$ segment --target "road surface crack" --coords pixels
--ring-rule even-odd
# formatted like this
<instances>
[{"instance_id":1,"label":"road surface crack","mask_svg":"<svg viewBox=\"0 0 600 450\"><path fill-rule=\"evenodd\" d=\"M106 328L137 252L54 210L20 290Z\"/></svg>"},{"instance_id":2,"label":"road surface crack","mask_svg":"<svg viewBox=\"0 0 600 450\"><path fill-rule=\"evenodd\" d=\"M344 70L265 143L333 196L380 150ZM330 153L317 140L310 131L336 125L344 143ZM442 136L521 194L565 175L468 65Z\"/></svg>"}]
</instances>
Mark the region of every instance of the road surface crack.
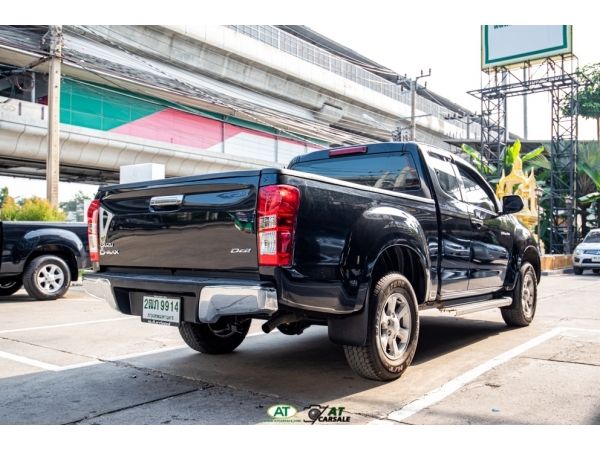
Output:
<instances>
[{"instance_id":1,"label":"road surface crack","mask_svg":"<svg viewBox=\"0 0 600 450\"><path fill-rule=\"evenodd\" d=\"M96 415L84 416L83 418L73 421L64 423L62 424L68 425L72 425L79 424L86 420L90 420L112 414L146 405L151 404L164 400L174 398L198 391L198 388L194 388L186 391L175 394L173 394L156 399L154 399L127 406L121 408L117 408L112 410L106 411Z\"/></svg>"},{"instance_id":2,"label":"road surface crack","mask_svg":"<svg viewBox=\"0 0 600 450\"><path fill-rule=\"evenodd\" d=\"M545 358L526 356L521 357L524 358L542 361L547 361L561 363L574 364L595 367L600 367L600 364L590 363L578 361L572 361L553 358Z\"/></svg>"},{"instance_id":3,"label":"road surface crack","mask_svg":"<svg viewBox=\"0 0 600 450\"><path fill-rule=\"evenodd\" d=\"M82 357L88 359L99 359L94 357L89 356L66 350L43 345L35 343L24 341L18 339L6 337L4 336L0 336L0 339L16 343L33 346L33 347L42 348L46 350L50 350L55 351L73 356Z\"/></svg>"}]
</instances>

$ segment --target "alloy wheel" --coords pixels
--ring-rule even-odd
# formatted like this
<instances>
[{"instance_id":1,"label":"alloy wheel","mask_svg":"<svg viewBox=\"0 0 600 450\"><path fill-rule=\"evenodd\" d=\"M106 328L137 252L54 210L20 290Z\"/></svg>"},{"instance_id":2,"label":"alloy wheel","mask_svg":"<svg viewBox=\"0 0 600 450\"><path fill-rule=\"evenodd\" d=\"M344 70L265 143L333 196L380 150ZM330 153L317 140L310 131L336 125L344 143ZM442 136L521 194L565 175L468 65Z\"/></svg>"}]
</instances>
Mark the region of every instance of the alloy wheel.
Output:
<instances>
[{"instance_id":1,"label":"alloy wheel","mask_svg":"<svg viewBox=\"0 0 600 450\"><path fill-rule=\"evenodd\" d=\"M63 286L65 281L65 275L61 267L55 264L46 264L40 268L35 279L37 287L43 292L47 294L53 294L60 290Z\"/></svg>"},{"instance_id":2,"label":"alloy wheel","mask_svg":"<svg viewBox=\"0 0 600 450\"><path fill-rule=\"evenodd\" d=\"M379 337L378 341L381 349L387 357L392 360L396 360L402 357L408 346L411 332L412 320L411 310L407 299L400 293L392 293L386 300L381 313L379 324Z\"/></svg>"}]
</instances>

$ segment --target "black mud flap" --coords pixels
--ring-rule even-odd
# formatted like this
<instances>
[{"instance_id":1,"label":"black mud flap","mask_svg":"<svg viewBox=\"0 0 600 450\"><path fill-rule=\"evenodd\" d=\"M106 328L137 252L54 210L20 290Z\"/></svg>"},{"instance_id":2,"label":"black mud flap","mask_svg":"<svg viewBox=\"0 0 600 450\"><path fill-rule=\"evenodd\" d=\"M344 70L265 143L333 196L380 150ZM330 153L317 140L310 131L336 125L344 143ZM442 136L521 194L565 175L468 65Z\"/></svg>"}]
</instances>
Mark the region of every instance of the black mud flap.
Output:
<instances>
[{"instance_id":1,"label":"black mud flap","mask_svg":"<svg viewBox=\"0 0 600 450\"><path fill-rule=\"evenodd\" d=\"M369 299L367 298L364 306L360 312L341 318L328 319L328 335L330 340L334 343L342 345L362 346L366 346L369 314Z\"/></svg>"}]
</instances>

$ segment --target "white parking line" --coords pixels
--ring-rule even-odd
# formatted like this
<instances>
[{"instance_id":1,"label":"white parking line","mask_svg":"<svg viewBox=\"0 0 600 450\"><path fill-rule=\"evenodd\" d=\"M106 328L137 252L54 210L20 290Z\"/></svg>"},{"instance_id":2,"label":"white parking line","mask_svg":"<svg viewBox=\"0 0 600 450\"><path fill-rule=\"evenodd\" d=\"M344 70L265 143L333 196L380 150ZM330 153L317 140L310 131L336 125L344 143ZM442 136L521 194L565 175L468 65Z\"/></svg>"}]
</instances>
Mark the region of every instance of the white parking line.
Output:
<instances>
[{"instance_id":1,"label":"white parking line","mask_svg":"<svg viewBox=\"0 0 600 450\"><path fill-rule=\"evenodd\" d=\"M433 390L421 397L407 404L399 410L391 412L386 418L392 421L401 422L411 416L439 402L488 371L502 364L536 346L564 332L566 329L562 327L557 327L522 344L460 375L441 386ZM372 424L379 424L381 420L374 420Z\"/></svg>"},{"instance_id":2,"label":"white parking line","mask_svg":"<svg viewBox=\"0 0 600 450\"><path fill-rule=\"evenodd\" d=\"M64 366L60 366L9 353L0 351L0 358L8 359L28 365L56 372L75 369L102 364L114 361L120 361L133 358L151 355L188 348L188 345L179 345L177 346L165 347L158 349L143 352L139 352L103 358ZM247 337L253 337L266 334L261 331L248 334ZM270 333L278 332L275 330ZM91 323L98 323L95 321ZM82 322L78 324L84 324Z\"/></svg>"},{"instance_id":3,"label":"white parking line","mask_svg":"<svg viewBox=\"0 0 600 450\"><path fill-rule=\"evenodd\" d=\"M62 371L95 365L113 361L120 361L128 359L146 356L188 348L187 344L186 345L173 346L142 352L133 353L103 358L101 360L97 360L65 366L58 367L57 371ZM247 337L253 337L262 335L266 335L263 331L248 334ZM275 333L279 330L274 330L270 333Z\"/></svg>"},{"instance_id":4,"label":"white parking line","mask_svg":"<svg viewBox=\"0 0 600 450\"><path fill-rule=\"evenodd\" d=\"M43 326L24 328L14 329L0 330L0 334L12 333L19 332L39 330L67 327L100 323L118 321L136 319L140 319L136 316L129 316L127 317L121 317L106 319L87 321L75 322Z\"/></svg>"},{"instance_id":5,"label":"white parking line","mask_svg":"<svg viewBox=\"0 0 600 450\"><path fill-rule=\"evenodd\" d=\"M0 351L0 358L6 359L21 363L46 370L52 371L56 371L61 368L55 365L46 363L25 357L5 352Z\"/></svg>"},{"instance_id":6,"label":"white parking line","mask_svg":"<svg viewBox=\"0 0 600 450\"><path fill-rule=\"evenodd\" d=\"M172 351L177 350L183 349L189 347L186 345L179 345L177 346L165 347L158 349L142 352L140 352L111 357L101 358L106 361L118 361L133 358L140 357Z\"/></svg>"}]
</instances>

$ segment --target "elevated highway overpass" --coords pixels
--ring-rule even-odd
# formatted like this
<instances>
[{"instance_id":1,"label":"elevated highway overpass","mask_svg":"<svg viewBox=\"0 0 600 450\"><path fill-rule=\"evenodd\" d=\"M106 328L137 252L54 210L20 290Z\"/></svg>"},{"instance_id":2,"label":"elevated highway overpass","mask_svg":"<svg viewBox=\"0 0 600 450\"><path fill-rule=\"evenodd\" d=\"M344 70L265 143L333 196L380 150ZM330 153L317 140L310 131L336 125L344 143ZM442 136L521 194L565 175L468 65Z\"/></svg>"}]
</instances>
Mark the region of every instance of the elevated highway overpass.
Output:
<instances>
[{"instance_id":1,"label":"elevated highway overpass","mask_svg":"<svg viewBox=\"0 0 600 450\"><path fill-rule=\"evenodd\" d=\"M297 154L327 146L389 140L394 129L408 126L410 113L409 95L400 81L396 83L367 71L353 61L276 27L264 26L65 26L62 94L61 99L61 179L90 182L116 181L119 165L154 161L165 165L167 176L283 165ZM3 91L0 84L0 139L0 173L44 178L45 173L47 113L43 95L47 67L43 28L0 27L0 80L12 80L15 73L31 74L34 82L33 92ZM465 112L458 106L430 94L417 98L417 139L445 148L448 139L477 138L477 124L468 131L463 123L447 119L448 115Z\"/></svg>"}]
</instances>

